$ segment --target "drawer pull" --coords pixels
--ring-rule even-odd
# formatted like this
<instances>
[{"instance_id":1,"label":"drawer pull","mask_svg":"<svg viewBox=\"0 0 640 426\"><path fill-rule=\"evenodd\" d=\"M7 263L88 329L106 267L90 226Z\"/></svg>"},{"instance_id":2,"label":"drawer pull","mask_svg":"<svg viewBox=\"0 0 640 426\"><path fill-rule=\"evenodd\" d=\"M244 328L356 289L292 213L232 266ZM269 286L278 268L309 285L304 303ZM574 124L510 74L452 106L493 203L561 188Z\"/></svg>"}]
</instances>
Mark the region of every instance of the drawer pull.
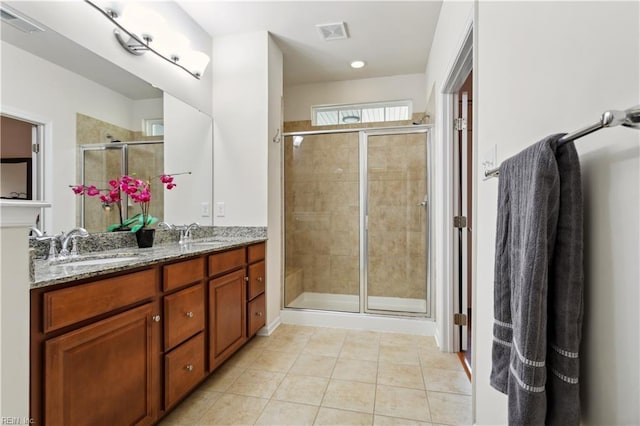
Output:
<instances>
[{"instance_id":1,"label":"drawer pull","mask_svg":"<svg viewBox=\"0 0 640 426\"><path fill-rule=\"evenodd\" d=\"M186 365L185 368L187 371L192 371L194 370L194 366L190 364L188 365Z\"/></svg>"},{"instance_id":2,"label":"drawer pull","mask_svg":"<svg viewBox=\"0 0 640 426\"><path fill-rule=\"evenodd\" d=\"M159 322L161 318L160 315L154 315L152 318L153 321L155 322Z\"/></svg>"},{"instance_id":3,"label":"drawer pull","mask_svg":"<svg viewBox=\"0 0 640 426\"><path fill-rule=\"evenodd\" d=\"M194 317L194 313L191 311L185 313L186 317L191 318L192 318Z\"/></svg>"},{"instance_id":4,"label":"drawer pull","mask_svg":"<svg viewBox=\"0 0 640 426\"><path fill-rule=\"evenodd\" d=\"M255 315L260 317L263 316L263 312L256 312L256 313Z\"/></svg>"},{"instance_id":5,"label":"drawer pull","mask_svg":"<svg viewBox=\"0 0 640 426\"><path fill-rule=\"evenodd\" d=\"M255 279L259 282L263 282L263 277L258 277Z\"/></svg>"}]
</instances>

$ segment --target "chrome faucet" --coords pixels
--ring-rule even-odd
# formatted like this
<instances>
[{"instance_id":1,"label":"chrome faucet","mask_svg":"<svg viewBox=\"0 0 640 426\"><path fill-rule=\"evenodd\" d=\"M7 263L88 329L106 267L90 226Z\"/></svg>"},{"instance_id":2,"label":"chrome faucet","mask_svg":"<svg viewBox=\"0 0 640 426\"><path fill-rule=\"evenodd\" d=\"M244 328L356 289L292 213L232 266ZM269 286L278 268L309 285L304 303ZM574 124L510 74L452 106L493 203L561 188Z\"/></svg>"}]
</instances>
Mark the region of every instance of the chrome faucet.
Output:
<instances>
[{"instance_id":1,"label":"chrome faucet","mask_svg":"<svg viewBox=\"0 0 640 426\"><path fill-rule=\"evenodd\" d=\"M44 232L40 230L37 226L34 225L30 227L30 233L34 235L34 236L38 238L44 236Z\"/></svg>"},{"instance_id":2,"label":"chrome faucet","mask_svg":"<svg viewBox=\"0 0 640 426\"><path fill-rule=\"evenodd\" d=\"M67 233L62 235L62 248L60 252L60 256L65 257L71 255L78 255L76 240L78 237L85 238L89 236L89 234L86 229L80 227L78 228L74 228ZM69 243L72 242L72 251L69 250Z\"/></svg>"},{"instance_id":3,"label":"chrome faucet","mask_svg":"<svg viewBox=\"0 0 640 426\"><path fill-rule=\"evenodd\" d=\"M192 237L191 233L192 229L196 228L200 228L200 225L196 222L193 223L187 226L185 233L185 237L186 237L188 241L190 241Z\"/></svg>"},{"instance_id":4,"label":"chrome faucet","mask_svg":"<svg viewBox=\"0 0 640 426\"><path fill-rule=\"evenodd\" d=\"M49 247L49 251L45 258L51 261L56 259L58 253L57 248L57 244L60 239L62 234L51 236L43 236L35 238L39 241L49 241L50 246Z\"/></svg>"},{"instance_id":5,"label":"chrome faucet","mask_svg":"<svg viewBox=\"0 0 640 426\"><path fill-rule=\"evenodd\" d=\"M168 230L174 230L175 228L175 226L170 224L166 222L161 222L159 223L158 224L158 228Z\"/></svg>"},{"instance_id":6,"label":"chrome faucet","mask_svg":"<svg viewBox=\"0 0 640 426\"><path fill-rule=\"evenodd\" d=\"M181 245L189 243L191 240L191 232L193 228L199 228L199 224L197 223L193 223L189 225L175 226L174 228L179 230L180 232L180 237L179 244Z\"/></svg>"}]
</instances>

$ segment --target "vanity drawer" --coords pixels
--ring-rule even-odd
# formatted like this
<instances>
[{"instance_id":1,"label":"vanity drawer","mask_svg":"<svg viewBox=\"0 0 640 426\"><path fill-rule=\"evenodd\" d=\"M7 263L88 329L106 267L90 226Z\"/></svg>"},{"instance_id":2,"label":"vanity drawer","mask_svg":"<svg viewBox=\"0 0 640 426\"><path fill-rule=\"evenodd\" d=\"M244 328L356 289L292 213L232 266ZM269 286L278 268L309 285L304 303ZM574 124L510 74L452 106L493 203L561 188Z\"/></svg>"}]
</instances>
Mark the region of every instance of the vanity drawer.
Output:
<instances>
[{"instance_id":1,"label":"vanity drawer","mask_svg":"<svg viewBox=\"0 0 640 426\"><path fill-rule=\"evenodd\" d=\"M252 299L256 296L265 291L265 264L264 260L254 264L249 265L248 270L248 290L247 295L248 301Z\"/></svg>"},{"instance_id":2,"label":"vanity drawer","mask_svg":"<svg viewBox=\"0 0 640 426\"><path fill-rule=\"evenodd\" d=\"M45 333L139 302L153 297L156 293L157 277L155 268L120 276L96 281L89 283L44 293L43 306L44 310L43 319L43 329Z\"/></svg>"},{"instance_id":3,"label":"vanity drawer","mask_svg":"<svg viewBox=\"0 0 640 426\"><path fill-rule=\"evenodd\" d=\"M265 294L264 293L248 303L248 337L252 336L261 328L266 325L266 315Z\"/></svg>"},{"instance_id":4,"label":"vanity drawer","mask_svg":"<svg viewBox=\"0 0 640 426\"><path fill-rule=\"evenodd\" d=\"M248 246L247 250L248 254L248 263L252 263L260 260L265 259L265 255L266 245L265 243L253 244L255 245Z\"/></svg>"},{"instance_id":5,"label":"vanity drawer","mask_svg":"<svg viewBox=\"0 0 640 426\"><path fill-rule=\"evenodd\" d=\"M164 347L167 351L205 328L204 292L204 284L199 284L164 297Z\"/></svg>"},{"instance_id":6,"label":"vanity drawer","mask_svg":"<svg viewBox=\"0 0 640 426\"><path fill-rule=\"evenodd\" d=\"M200 333L191 339L169 353L165 357L165 409L172 405L183 396L203 379L205 374L205 348L204 333Z\"/></svg>"},{"instance_id":7,"label":"vanity drawer","mask_svg":"<svg viewBox=\"0 0 640 426\"><path fill-rule=\"evenodd\" d=\"M163 289L166 291L199 281L204 277L204 259L203 257L163 266Z\"/></svg>"},{"instance_id":8,"label":"vanity drawer","mask_svg":"<svg viewBox=\"0 0 640 426\"><path fill-rule=\"evenodd\" d=\"M209 256L209 275L212 276L238 268L243 266L245 262L245 248L237 248L239 249L230 250L225 252L212 255Z\"/></svg>"}]
</instances>

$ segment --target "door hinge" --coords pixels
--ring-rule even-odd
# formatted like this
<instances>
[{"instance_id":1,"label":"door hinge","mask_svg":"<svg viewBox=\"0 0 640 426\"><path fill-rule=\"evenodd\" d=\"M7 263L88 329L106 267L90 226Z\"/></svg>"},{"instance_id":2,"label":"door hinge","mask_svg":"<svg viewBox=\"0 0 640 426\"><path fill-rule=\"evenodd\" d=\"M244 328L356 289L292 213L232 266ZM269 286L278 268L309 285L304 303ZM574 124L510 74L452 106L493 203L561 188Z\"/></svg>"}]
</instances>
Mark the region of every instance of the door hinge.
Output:
<instances>
[{"instance_id":1,"label":"door hinge","mask_svg":"<svg viewBox=\"0 0 640 426\"><path fill-rule=\"evenodd\" d=\"M454 325L459 326L466 326L467 324L467 317L465 314L459 313L455 313L454 316Z\"/></svg>"},{"instance_id":2,"label":"door hinge","mask_svg":"<svg viewBox=\"0 0 640 426\"><path fill-rule=\"evenodd\" d=\"M455 228L466 228L467 226L467 218L464 216L455 216L453 219L453 224Z\"/></svg>"},{"instance_id":3,"label":"door hinge","mask_svg":"<svg viewBox=\"0 0 640 426\"><path fill-rule=\"evenodd\" d=\"M32 152L35 153L39 153L40 151L40 144L36 143L37 144L32 144Z\"/></svg>"},{"instance_id":4,"label":"door hinge","mask_svg":"<svg viewBox=\"0 0 640 426\"><path fill-rule=\"evenodd\" d=\"M466 129L467 127L467 123L465 119L461 117L459 117L454 119L454 127L456 131L460 131Z\"/></svg>"}]
</instances>

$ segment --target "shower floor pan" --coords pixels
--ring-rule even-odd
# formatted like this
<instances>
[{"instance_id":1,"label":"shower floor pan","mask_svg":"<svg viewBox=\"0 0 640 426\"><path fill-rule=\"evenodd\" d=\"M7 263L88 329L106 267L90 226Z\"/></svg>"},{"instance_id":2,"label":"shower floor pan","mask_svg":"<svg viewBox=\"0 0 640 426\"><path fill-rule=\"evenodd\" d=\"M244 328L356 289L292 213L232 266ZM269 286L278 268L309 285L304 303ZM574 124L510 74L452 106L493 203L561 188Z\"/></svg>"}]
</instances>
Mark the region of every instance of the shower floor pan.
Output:
<instances>
[{"instance_id":1,"label":"shower floor pan","mask_svg":"<svg viewBox=\"0 0 640 426\"><path fill-rule=\"evenodd\" d=\"M347 312L359 312L359 295L353 295L307 292L303 292L286 307L295 308L325 310ZM389 297L368 296L368 310L375 310L401 312L422 313L426 312L426 301L421 299Z\"/></svg>"}]
</instances>

